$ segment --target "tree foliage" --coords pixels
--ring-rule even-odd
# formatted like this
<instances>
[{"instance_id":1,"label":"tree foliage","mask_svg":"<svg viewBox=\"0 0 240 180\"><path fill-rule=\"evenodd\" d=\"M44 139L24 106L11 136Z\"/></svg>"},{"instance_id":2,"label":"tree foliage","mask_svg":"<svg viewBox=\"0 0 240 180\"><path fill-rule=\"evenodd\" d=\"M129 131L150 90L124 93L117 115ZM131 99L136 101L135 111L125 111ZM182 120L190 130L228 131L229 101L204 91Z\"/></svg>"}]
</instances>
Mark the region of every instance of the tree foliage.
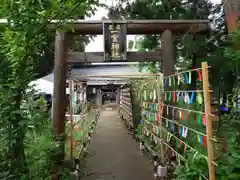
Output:
<instances>
[{"instance_id":1,"label":"tree foliage","mask_svg":"<svg viewBox=\"0 0 240 180\"><path fill-rule=\"evenodd\" d=\"M49 119L38 110L40 106L30 105L32 98L35 93L29 83L39 75L35 72L40 72L39 67L45 66L46 71L41 71L42 75L53 69L51 68L53 58L54 38L55 32L48 32L47 25L52 19L58 19L60 24L68 19L79 18L83 18L91 15L99 4L97 0L88 0L80 1L66 0L68 1L55 0L51 1L47 0L31 1L33 0L21 0L17 1L11 0L4 0L0 2L0 15L8 21L2 27L0 43L1 48L0 55L0 70L0 108L1 125L0 136L1 140L0 153L1 166L0 173L1 179L20 179L26 177L23 179L49 179L50 167L44 167L49 159L48 154L49 150L53 147L52 141L49 135L50 131L46 132L45 126L50 124L43 120ZM44 144L44 140L47 145L43 147L35 146L39 143ZM33 164L41 160L45 162L34 166ZM35 154L35 151L42 154ZM48 142L45 138L49 138ZM51 63L44 63L50 61ZM31 156L36 155L36 157Z\"/></svg>"}]
</instances>

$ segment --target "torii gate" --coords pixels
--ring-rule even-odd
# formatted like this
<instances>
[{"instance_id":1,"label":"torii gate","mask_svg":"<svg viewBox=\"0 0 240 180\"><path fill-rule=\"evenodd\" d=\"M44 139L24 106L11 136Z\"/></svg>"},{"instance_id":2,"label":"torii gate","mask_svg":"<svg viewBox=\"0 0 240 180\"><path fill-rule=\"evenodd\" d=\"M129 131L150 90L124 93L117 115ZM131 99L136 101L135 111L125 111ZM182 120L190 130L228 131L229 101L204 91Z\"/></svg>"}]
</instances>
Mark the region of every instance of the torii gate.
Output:
<instances>
[{"instance_id":1,"label":"torii gate","mask_svg":"<svg viewBox=\"0 0 240 180\"><path fill-rule=\"evenodd\" d=\"M123 28L120 33L124 36L133 34L132 35L161 34L161 50L146 52L126 52L126 47L123 47L124 51L124 58L123 60L135 62L158 61L163 61L164 76L171 75L174 71L174 59L175 55L174 51L173 42L174 34L184 33L192 30L195 33L205 33L209 28L209 20L100 20L94 21L84 20L68 23L64 28L66 32L56 32L55 47L54 84L53 107L53 129L57 139L62 142L65 129L66 94L65 90L67 75L67 68L68 64L77 63L85 63L104 62L106 59L106 54L97 52L90 53L80 52L67 52L67 44L66 46L67 35L102 35L105 31L105 24L116 24ZM56 24L53 23L49 25L49 29L56 30ZM126 37L121 43L126 43ZM75 31L71 32L74 27ZM61 156L60 159L65 157ZM105 36L104 38L110 38Z\"/></svg>"}]
</instances>

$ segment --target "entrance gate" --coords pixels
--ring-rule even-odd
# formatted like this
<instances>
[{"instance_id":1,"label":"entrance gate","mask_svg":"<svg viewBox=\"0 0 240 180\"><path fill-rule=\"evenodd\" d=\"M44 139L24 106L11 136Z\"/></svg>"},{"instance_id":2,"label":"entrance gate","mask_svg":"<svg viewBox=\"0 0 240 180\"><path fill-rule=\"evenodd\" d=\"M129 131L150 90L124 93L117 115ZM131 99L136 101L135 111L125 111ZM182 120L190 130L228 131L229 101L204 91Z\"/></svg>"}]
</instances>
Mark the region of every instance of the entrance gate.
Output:
<instances>
[{"instance_id":1,"label":"entrance gate","mask_svg":"<svg viewBox=\"0 0 240 180\"><path fill-rule=\"evenodd\" d=\"M66 32L56 32L55 43L55 54L54 77L54 86L53 109L53 128L57 141L65 140L63 136L65 129L65 113L67 104L66 101L66 78L72 79L71 74L66 72L71 72L71 64L86 64L90 63L116 61L139 62L153 61L158 62L163 62L163 72L164 76L168 76L174 73L174 46L173 42L175 34L190 32L199 33L205 33L209 27L209 20L111 20L87 21L83 20L72 23L67 23L64 28ZM94 52L90 53L82 52L67 52L67 36L76 35L99 35L104 34L105 46L105 52ZM161 35L161 49L156 49L155 51L141 52L126 52L126 34L131 35L136 35L157 34ZM49 29L56 30L56 24L49 24ZM60 154L59 159L63 159L65 157ZM74 34L72 31L73 27L75 29Z\"/></svg>"}]
</instances>

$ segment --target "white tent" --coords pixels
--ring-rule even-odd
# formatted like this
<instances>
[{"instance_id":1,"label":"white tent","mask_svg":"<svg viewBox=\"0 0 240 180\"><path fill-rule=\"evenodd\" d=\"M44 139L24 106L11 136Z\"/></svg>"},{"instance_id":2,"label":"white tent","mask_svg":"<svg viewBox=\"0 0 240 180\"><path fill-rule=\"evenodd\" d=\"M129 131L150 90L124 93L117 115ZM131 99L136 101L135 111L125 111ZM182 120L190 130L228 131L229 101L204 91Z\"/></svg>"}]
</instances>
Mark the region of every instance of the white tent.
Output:
<instances>
[{"instance_id":1,"label":"white tent","mask_svg":"<svg viewBox=\"0 0 240 180\"><path fill-rule=\"evenodd\" d=\"M34 89L37 91L53 95L53 87L54 89L53 80L53 74L50 74L46 76L37 80L31 82L30 84L31 86L34 85ZM69 88L66 88L66 93L69 94Z\"/></svg>"}]
</instances>

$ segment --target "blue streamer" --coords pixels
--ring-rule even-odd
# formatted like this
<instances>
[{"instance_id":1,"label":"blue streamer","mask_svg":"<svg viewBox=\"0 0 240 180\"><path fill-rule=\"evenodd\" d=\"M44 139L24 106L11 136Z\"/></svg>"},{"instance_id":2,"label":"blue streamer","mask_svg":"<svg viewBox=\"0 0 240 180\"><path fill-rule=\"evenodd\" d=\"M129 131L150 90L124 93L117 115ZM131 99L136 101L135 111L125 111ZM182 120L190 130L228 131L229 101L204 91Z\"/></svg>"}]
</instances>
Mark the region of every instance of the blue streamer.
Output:
<instances>
[{"instance_id":1,"label":"blue streamer","mask_svg":"<svg viewBox=\"0 0 240 180\"><path fill-rule=\"evenodd\" d=\"M190 99L190 104L194 103L193 102L193 100L195 92L192 92Z\"/></svg>"},{"instance_id":2,"label":"blue streamer","mask_svg":"<svg viewBox=\"0 0 240 180\"><path fill-rule=\"evenodd\" d=\"M167 85L167 78L165 78L164 83L164 87L168 86Z\"/></svg>"},{"instance_id":3,"label":"blue streamer","mask_svg":"<svg viewBox=\"0 0 240 180\"><path fill-rule=\"evenodd\" d=\"M200 144L203 145L203 136L200 136Z\"/></svg>"},{"instance_id":4,"label":"blue streamer","mask_svg":"<svg viewBox=\"0 0 240 180\"><path fill-rule=\"evenodd\" d=\"M186 72L184 74L186 80L186 84L189 84L189 80Z\"/></svg>"},{"instance_id":5,"label":"blue streamer","mask_svg":"<svg viewBox=\"0 0 240 180\"><path fill-rule=\"evenodd\" d=\"M171 127L173 133L175 129L174 124L175 123L171 122ZM175 120L173 119L172 119L173 121Z\"/></svg>"},{"instance_id":6,"label":"blue streamer","mask_svg":"<svg viewBox=\"0 0 240 180\"><path fill-rule=\"evenodd\" d=\"M180 127L180 133L183 137L183 127Z\"/></svg>"}]
</instances>

